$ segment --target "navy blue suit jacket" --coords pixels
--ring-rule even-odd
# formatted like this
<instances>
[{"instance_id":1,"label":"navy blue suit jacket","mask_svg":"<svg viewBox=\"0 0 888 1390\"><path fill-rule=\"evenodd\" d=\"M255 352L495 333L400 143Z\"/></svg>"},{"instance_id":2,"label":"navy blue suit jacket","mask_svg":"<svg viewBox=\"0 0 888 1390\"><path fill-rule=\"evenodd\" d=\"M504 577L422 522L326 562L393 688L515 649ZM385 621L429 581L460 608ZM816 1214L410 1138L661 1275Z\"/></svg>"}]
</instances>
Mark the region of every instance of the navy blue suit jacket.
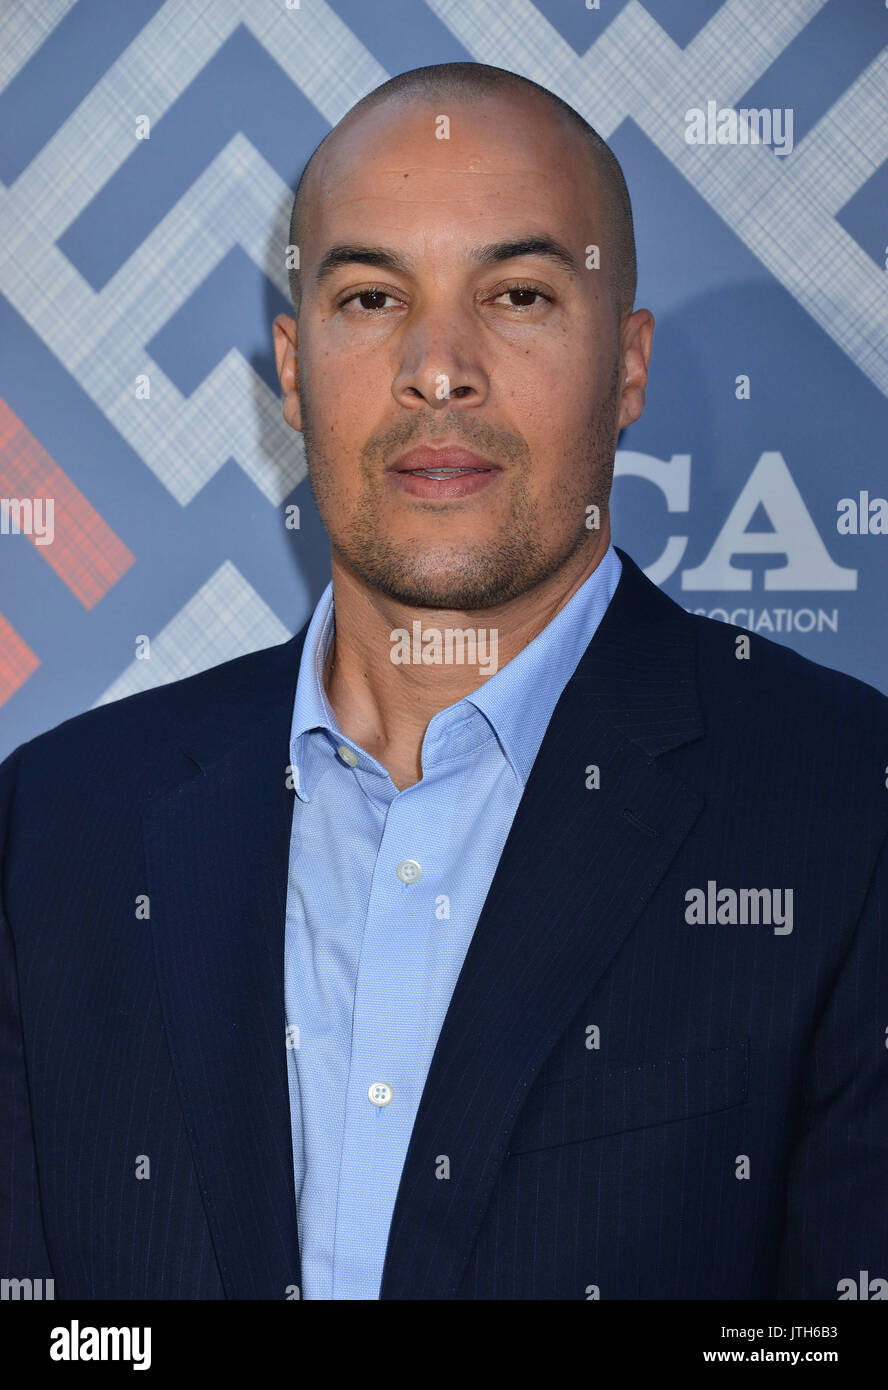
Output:
<instances>
[{"instance_id":1,"label":"navy blue suit jacket","mask_svg":"<svg viewBox=\"0 0 888 1390\"><path fill-rule=\"evenodd\" d=\"M384 1299L838 1298L841 1281L888 1276L888 701L874 689L751 634L744 659L741 629L686 614L621 551L624 573L611 605L552 716L459 977L423 1092L392 1219L381 1292ZM0 766L3 1086L0 1255L4 1277L55 1279L56 1298L287 1299L300 1284L285 1046L283 948L292 791L287 789L288 734L304 629L290 641L76 717L20 747ZM688 922L688 893L793 890L792 932L753 922Z\"/></svg>"}]
</instances>

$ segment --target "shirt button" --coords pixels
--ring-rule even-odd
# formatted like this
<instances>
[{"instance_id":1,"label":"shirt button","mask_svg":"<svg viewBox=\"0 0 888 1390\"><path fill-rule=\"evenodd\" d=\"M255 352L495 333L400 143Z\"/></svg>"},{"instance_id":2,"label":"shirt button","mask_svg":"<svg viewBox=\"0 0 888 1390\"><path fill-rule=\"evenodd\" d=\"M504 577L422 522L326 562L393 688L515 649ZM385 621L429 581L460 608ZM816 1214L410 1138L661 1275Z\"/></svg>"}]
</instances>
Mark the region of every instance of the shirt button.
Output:
<instances>
[{"instance_id":1,"label":"shirt button","mask_svg":"<svg viewBox=\"0 0 888 1390\"><path fill-rule=\"evenodd\" d=\"M339 755L345 763L351 767L357 766L359 760L356 754L346 745L342 744L336 749Z\"/></svg>"},{"instance_id":2,"label":"shirt button","mask_svg":"<svg viewBox=\"0 0 888 1390\"><path fill-rule=\"evenodd\" d=\"M398 864L396 871L397 875L402 882L406 884L410 884L418 881L422 874L422 869L419 863L412 859L405 859Z\"/></svg>"},{"instance_id":3,"label":"shirt button","mask_svg":"<svg viewBox=\"0 0 888 1390\"><path fill-rule=\"evenodd\" d=\"M371 1102L378 1107L383 1107L389 1104L393 1097L393 1090L387 1083L372 1083L368 1090L368 1096Z\"/></svg>"}]
</instances>

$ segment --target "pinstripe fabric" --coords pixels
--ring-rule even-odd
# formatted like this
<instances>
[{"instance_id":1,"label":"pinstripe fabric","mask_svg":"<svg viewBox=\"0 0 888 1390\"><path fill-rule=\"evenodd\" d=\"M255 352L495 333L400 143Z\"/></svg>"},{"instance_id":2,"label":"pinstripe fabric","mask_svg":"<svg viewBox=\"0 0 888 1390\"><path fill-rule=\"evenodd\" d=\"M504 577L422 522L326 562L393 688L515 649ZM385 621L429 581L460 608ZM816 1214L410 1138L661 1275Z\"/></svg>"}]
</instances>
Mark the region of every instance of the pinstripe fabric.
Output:
<instances>
[{"instance_id":1,"label":"pinstripe fabric","mask_svg":"<svg viewBox=\"0 0 888 1390\"><path fill-rule=\"evenodd\" d=\"M888 701L871 688L735 628L685 614L620 551L622 579L594 638L557 704L528 781L448 1009L422 1095L395 1204L381 1287L383 1299L835 1298L840 1280L888 1275L888 1097L886 915L888 908ZM4 1110L2 1276L55 1277L57 1297L286 1298L300 1281L283 1034L283 949L288 838L293 794L285 787L288 735L303 632L289 642L85 714L20 747L0 768ZM719 887L794 890L792 929L686 921L686 893L713 880ZM138 895L150 897L150 920L136 918ZM139 1154L151 1159L150 1179L135 1177ZM600 767L600 787L586 787L588 765ZM738 636L750 639L749 659L737 660Z\"/></svg>"}]
</instances>

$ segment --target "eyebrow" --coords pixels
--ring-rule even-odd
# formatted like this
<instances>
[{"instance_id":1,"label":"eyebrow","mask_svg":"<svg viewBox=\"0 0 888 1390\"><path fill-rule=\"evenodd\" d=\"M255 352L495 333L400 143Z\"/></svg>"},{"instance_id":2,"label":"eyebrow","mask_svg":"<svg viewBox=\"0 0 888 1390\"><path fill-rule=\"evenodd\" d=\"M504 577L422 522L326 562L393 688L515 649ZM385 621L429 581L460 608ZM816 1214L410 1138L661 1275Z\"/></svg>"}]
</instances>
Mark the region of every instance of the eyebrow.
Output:
<instances>
[{"instance_id":1,"label":"eyebrow","mask_svg":"<svg viewBox=\"0 0 888 1390\"><path fill-rule=\"evenodd\" d=\"M499 242L471 250L469 258L474 264L486 267L522 257L537 257L550 260L572 275L580 275L580 265L567 247L548 235L535 235L524 238ZM318 286L336 270L345 265L356 264L371 265L403 274L411 273L411 261L399 254L382 247L349 243L333 245L321 259L316 273L315 282Z\"/></svg>"}]
</instances>

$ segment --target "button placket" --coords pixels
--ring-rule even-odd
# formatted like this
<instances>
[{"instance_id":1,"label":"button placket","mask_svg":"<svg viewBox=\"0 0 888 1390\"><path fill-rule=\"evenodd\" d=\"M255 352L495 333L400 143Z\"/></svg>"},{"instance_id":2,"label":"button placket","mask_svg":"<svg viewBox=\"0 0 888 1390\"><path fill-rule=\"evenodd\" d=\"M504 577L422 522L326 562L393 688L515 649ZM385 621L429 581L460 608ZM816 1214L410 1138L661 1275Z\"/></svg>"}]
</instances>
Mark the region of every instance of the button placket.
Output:
<instances>
[{"instance_id":1,"label":"button placket","mask_svg":"<svg viewBox=\"0 0 888 1390\"><path fill-rule=\"evenodd\" d=\"M422 1039L429 1023L421 1004L424 978L437 949L441 925L434 915L435 872L440 853L434 838L435 829L419 784L411 797L389 802L371 881L364 935L355 982L348 1084L340 1173L352 1176L339 1184L336 1213L337 1235L368 1224L365 1185L354 1178L371 1164L379 1199L370 1222L378 1224L380 1241L394 1205L403 1164L401 1149L406 1150L421 1095L413 1073L417 1039Z\"/></svg>"}]
</instances>

